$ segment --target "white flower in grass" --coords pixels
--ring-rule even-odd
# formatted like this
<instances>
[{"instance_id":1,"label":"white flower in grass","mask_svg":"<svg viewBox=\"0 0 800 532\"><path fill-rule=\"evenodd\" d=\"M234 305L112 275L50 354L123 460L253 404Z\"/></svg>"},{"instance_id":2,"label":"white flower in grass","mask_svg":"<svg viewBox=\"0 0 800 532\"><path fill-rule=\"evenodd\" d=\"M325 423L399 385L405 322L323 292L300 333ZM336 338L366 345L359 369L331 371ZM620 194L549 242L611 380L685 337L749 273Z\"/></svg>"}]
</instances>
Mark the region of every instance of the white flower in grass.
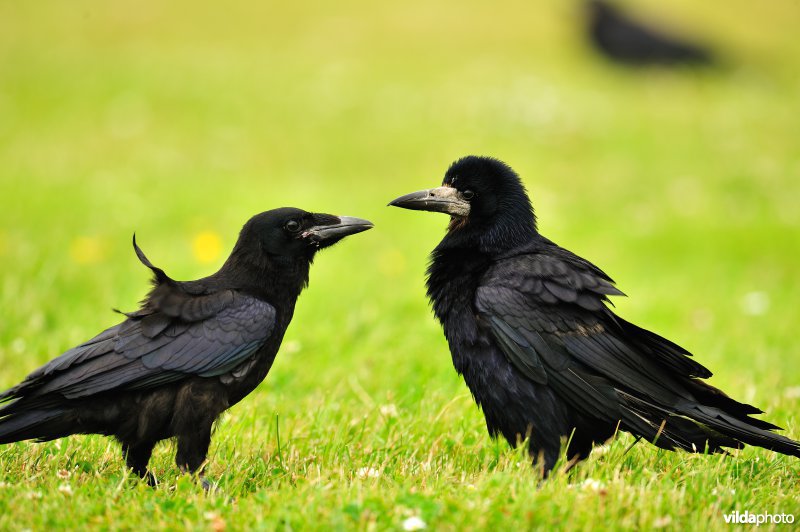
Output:
<instances>
[{"instance_id":1,"label":"white flower in grass","mask_svg":"<svg viewBox=\"0 0 800 532\"><path fill-rule=\"evenodd\" d=\"M413 531L422 530L427 528L427 524L418 516L413 516L404 520L402 524L403 530L408 531Z\"/></svg>"},{"instance_id":2,"label":"white flower in grass","mask_svg":"<svg viewBox=\"0 0 800 532\"><path fill-rule=\"evenodd\" d=\"M794 386L796 387L791 387L786 389L784 395L785 398L790 399L796 399L800 398L800 386Z\"/></svg>"},{"instance_id":3,"label":"white flower in grass","mask_svg":"<svg viewBox=\"0 0 800 532\"><path fill-rule=\"evenodd\" d=\"M763 315L769 310L770 304L770 299L768 293L761 291L753 291L744 295L741 301L741 307L744 313L748 315Z\"/></svg>"},{"instance_id":4,"label":"white flower in grass","mask_svg":"<svg viewBox=\"0 0 800 532\"><path fill-rule=\"evenodd\" d=\"M666 515L656 519L653 523L653 528L664 528L668 526L672 523L672 519L670 515Z\"/></svg>"},{"instance_id":5,"label":"white flower in grass","mask_svg":"<svg viewBox=\"0 0 800 532\"><path fill-rule=\"evenodd\" d=\"M281 346L281 354L284 355L294 354L300 352L302 349L302 345L300 341L296 340L289 340L291 341L284 342Z\"/></svg>"},{"instance_id":6,"label":"white flower in grass","mask_svg":"<svg viewBox=\"0 0 800 532\"><path fill-rule=\"evenodd\" d=\"M27 348L25 339L21 338L15 338L11 343L11 349L16 353L21 354L25 352Z\"/></svg>"},{"instance_id":7,"label":"white flower in grass","mask_svg":"<svg viewBox=\"0 0 800 532\"><path fill-rule=\"evenodd\" d=\"M226 529L226 523L225 521L218 512L208 511L203 514L204 519L210 521L211 529L217 532L222 531Z\"/></svg>"},{"instance_id":8,"label":"white flower in grass","mask_svg":"<svg viewBox=\"0 0 800 532\"><path fill-rule=\"evenodd\" d=\"M595 447L591 450L591 454L595 456L601 456L609 452L611 446L607 445L601 445Z\"/></svg>"},{"instance_id":9,"label":"white flower in grass","mask_svg":"<svg viewBox=\"0 0 800 532\"><path fill-rule=\"evenodd\" d=\"M590 489L594 491L599 491L604 489L604 484L596 479L588 478L582 483L581 487L584 489Z\"/></svg>"},{"instance_id":10,"label":"white flower in grass","mask_svg":"<svg viewBox=\"0 0 800 532\"><path fill-rule=\"evenodd\" d=\"M63 483L58 487L58 491L63 494L69 496L73 495L73 491L71 487L68 483Z\"/></svg>"},{"instance_id":11,"label":"white flower in grass","mask_svg":"<svg viewBox=\"0 0 800 532\"><path fill-rule=\"evenodd\" d=\"M358 478L364 479L367 478L378 478L381 476L381 472L371 467L363 467L358 470L357 473Z\"/></svg>"},{"instance_id":12,"label":"white flower in grass","mask_svg":"<svg viewBox=\"0 0 800 532\"><path fill-rule=\"evenodd\" d=\"M387 418L396 418L398 415L398 411L396 405L392 404L380 405L379 411L381 415Z\"/></svg>"}]
</instances>

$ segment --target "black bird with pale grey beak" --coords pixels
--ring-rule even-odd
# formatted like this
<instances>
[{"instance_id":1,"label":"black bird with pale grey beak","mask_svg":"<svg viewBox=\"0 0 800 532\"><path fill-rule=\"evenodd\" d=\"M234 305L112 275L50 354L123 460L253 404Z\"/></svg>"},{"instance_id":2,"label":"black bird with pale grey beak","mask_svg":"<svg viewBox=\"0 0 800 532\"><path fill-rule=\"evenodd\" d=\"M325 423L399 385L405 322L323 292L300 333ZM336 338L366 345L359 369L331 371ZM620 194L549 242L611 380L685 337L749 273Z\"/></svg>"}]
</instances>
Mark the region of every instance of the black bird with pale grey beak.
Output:
<instances>
[{"instance_id":1,"label":"black bird with pale grey beak","mask_svg":"<svg viewBox=\"0 0 800 532\"><path fill-rule=\"evenodd\" d=\"M0 402L12 401L0 408L0 444L24 440L46 441L74 434L101 434L115 437L120 442L127 466L152 484L156 480L147 467L155 443L174 436L177 440L176 463L180 469L194 474L206 460L213 423L221 413L251 393L269 372L292 316L298 296L308 283L310 266L317 252L347 237L374 227L368 220L307 212L296 208L281 208L258 214L245 224L230 256L217 273L195 281L176 281L151 263L133 240L138 259L154 273L153 287L138 311L126 313L127 319L34 371L22 383L0 394Z\"/></svg>"},{"instance_id":2,"label":"black bird with pale grey beak","mask_svg":"<svg viewBox=\"0 0 800 532\"><path fill-rule=\"evenodd\" d=\"M493 158L469 156L456 161L446 172L442 186L405 195L391 202L391 206L450 214L449 230L431 255L426 289L447 340L455 367L483 411L490 435L503 435L513 447L527 436L531 456L546 476L558 460L562 441L568 441L566 452L570 465L588 456L594 444L606 442L619 428L664 449L697 452L719 452L749 444L800 457L800 443L774 433L779 427L750 416L763 411L735 400L703 381L712 373L692 358L689 352L663 337L623 320L607 307L608 296L623 295L608 276L596 266L539 235L533 210L520 178L509 166Z\"/></svg>"}]
</instances>

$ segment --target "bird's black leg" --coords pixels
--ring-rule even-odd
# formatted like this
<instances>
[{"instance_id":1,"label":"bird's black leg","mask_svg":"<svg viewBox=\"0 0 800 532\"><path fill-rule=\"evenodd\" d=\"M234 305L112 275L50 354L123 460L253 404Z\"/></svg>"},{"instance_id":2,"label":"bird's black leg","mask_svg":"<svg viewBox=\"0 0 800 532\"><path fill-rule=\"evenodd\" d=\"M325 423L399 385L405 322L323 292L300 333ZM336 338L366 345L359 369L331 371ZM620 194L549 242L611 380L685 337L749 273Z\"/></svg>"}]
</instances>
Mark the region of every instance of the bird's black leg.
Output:
<instances>
[{"instance_id":1,"label":"bird's black leg","mask_svg":"<svg viewBox=\"0 0 800 532\"><path fill-rule=\"evenodd\" d=\"M176 465L183 471L192 474L198 473L205 462L211 438L211 431L212 423L206 423L196 427L191 433L178 434L178 447L176 455ZM211 488L211 484L199 474L203 487L207 491Z\"/></svg>"},{"instance_id":2,"label":"bird's black leg","mask_svg":"<svg viewBox=\"0 0 800 532\"><path fill-rule=\"evenodd\" d=\"M155 487L157 483L154 476L147 468L147 466L156 442L152 441L142 441L144 442L127 443L123 443L122 448L124 458L125 458L127 467L131 468L139 477L147 481L148 484Z\"/></svg>"},{"instance_id":3,"label":"bird's black leg","mask_svg":"<svg viewBox=\"0 0 800 532\"><path fill-rule=\"evenodd\" d=\"M593 442L591 438L587 438L576 432L574 432L566 450L566 455L568 462L565 471L569 471L579 462L587 458L590 454L593 447Z\"/></svg>"},{"instance_id":4,"label":"bird's black leg","mask_svg":"<svg viewBox=\"0 0 800 532\"><path fill-rule=\"evenodd\" d=\"M595 445L600 445L612 438L617 431L617 426L614 424L601 424L597 422L589 422L589 424L583 424L577 427L573 432L566 450L568 463L565 471L570 471L579 462L589 457Z\"/></svg>"},{"instance_id":5,"label":"bird's black leg","mask_svg":"<svg viewBox=\"0 0 800 532\"><path fill-rule=\"evenodd\" d=\"M543 479L547 479L558 460L560 452L560 445L557 446L549 443L544 445L540 444L531 439L529 445L529 453L533 460L534 467L540 470Z\"/></svg>"}]
</instances>

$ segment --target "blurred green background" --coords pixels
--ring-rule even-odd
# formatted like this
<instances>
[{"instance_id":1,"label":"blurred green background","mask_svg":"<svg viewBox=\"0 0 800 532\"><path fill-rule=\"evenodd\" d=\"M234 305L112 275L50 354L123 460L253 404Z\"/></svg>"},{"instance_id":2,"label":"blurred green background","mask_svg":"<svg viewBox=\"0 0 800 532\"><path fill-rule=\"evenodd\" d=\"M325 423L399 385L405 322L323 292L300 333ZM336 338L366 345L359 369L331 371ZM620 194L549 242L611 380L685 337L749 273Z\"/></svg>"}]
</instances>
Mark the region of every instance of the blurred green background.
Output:
<instances>
[{"instance_id":1,"label":"blurred green background","mask_svg":"<svg viewBox=\"0 0 800 532\"><path fill-rule=\"evenodd\" d=\"M724 66L707 70L623 69L600 58L585 44L579 3L558 1L332 2L99 2L0 2L0 388L13 385L38 365L119 320L109 309L133 310L147 290L148 272L135 258L129 242L133 231L151 260L179 280L208 275L221 265L245 220L257 212L281 206L366 217L377 227L319 255L274 369L256 393L231 411L212 444L210 476L236 478L236 468L257 456L269 464L275 452L275 415L286 421L285 437L313 448L354 419L364 419L367 434L394 408L400 413L395 429L422 451L442 434L461 434L462 452L475 456L477 471L492 461L480 452L505 453L505 446L488 441L481 416L452 367L447 347L425 301L423 276L428 254L444 233L444 217L384 207L397 195L438 184L451 161L465 154L493 155L513 166L525 180L545 235L602 267L630 297L614 300L620 315L683 344L716 373L710 382L771 412L769 418L800 438L800 349L795 339L800 313L800 144L800 3L793 0L692 2L688 0L626 2L632 10L699 36L723 56ZM0 451L7 482L33 482L30 461L47 446L12 446ZM389 526L400 518L388 510L347 520L346 495L315 515L322 521ZM107 455L107 467L120 479L122 462L103 439L73 438L67 442L90 442L86 462ZM278 474L228 486L235 493L275 491ZM358 459L332 452L319 468L357 468ZM382 448L365 436L340 443L352 451ZM619 512L644 527L631 503L619 502ZM161 451L156 465L174 476L169 450ZM277 491L278 507L299 495ZM16 505L32 504L21 487ZM440 511L441 525L459 522Z\"/></svg>"}]
</instances>

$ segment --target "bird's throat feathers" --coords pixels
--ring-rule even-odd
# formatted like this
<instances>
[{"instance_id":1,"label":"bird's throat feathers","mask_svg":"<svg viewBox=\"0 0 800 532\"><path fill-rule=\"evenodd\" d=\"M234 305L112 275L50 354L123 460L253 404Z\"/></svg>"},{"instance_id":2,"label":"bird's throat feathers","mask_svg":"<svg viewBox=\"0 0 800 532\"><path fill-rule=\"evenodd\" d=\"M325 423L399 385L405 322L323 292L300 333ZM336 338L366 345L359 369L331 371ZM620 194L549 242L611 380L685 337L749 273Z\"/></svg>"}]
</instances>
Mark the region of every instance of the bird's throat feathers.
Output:
<instances>
[{"instance_id":1,"label":"bird's throat feathers","mask_svg":"<svg viewBox=\"0 0 800 532\"><path fill-rule=\"evenodd\" d=\"M433 308L434 313L444 326L450 316L459 315L471 307L472 295L477 288L478 284L491 262L490 257L482 253L466 249L444 249L437 247L431 254L426 280L427 294Z\"/></svg>"},{"instance_id":2,"label":"bird's throat feathers","mask_svg":"<svg viewBox=\"0 0 800 532\"><path fill-rule=\"evenodd\" d=\"M484 217L452 217L449 224L447 233L436 249L440 250L453 249L464 249L489 254L504 253L529 242L537 236L536 220L529 202L500 208L492 216Z\"/></svg>"},{"instance_id":3,"label":"bird's throat feathers","mask_svg":"<svg viewBox=\"0 0 800 532\"><path fill-rule=\"evenodd\" d=\"M232 285L242 290L263 298L271 298L280 297L290 294L295 298L308 286L310 266L313 261L313 255L309 257L270 255L244 248L236 249L216 275L223 277Z\"/></svg>"}]
</instances>

